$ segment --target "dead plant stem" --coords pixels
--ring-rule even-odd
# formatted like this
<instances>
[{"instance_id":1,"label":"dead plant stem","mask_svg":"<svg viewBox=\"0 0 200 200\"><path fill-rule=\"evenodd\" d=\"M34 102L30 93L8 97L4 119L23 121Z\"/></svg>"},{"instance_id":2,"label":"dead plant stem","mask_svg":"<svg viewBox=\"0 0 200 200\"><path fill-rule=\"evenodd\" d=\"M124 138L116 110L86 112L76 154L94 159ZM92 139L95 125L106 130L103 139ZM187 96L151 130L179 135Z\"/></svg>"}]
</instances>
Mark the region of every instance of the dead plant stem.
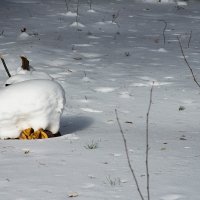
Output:
<instances>
[{"instance_id":1,"label":"dead plant stem","mask_svg":"<svg viewBox=\"0 0 200 200\"><path fill-rule=\"evenodd\" d=\"M138 191L141 199L144 200L144 198L139 186L139 184L136 176L134 170L130 161L130 157L129 156L127 144L125 136L121 125L119 119L117 109L115 109L115 113L118 125L122 136L125 149L127 159L129 168L130 170L136 185Z\"/></svg>"},{"instance_id":2,"label":"dead plant stem","mask_svg":"<svg viewBox=\"0 0 200 200\"><path fill-rule=\"evenodd\" d=\"M154 82L153 82L150 92L150 97L148 109L146 116L146 172L147 188L147 199L150 200L150 187L148 186L150 185L149 181L150 183L149 178L149 118L152 102L152 98L153 90Z\"/></svg>"},{"instance_id":3,"label":"dead plant stem","mask_svg":"<svg viewBox=\"0 0 200 200\"><path fill-rule=\"evenodd\" d=\"M197 85L200 89L200 84L198 82L194 74L193 70L190 65L186 58L186 57L184 53L180 38L178 35L177 37L181 51L183 57L185 62L187 65L192 75L194 81Z\"/></svg>"},{"instance_id":4,"label":"dead plant stem","mask_svg":"<svg viewBox=\"0 0 200 200\"><path fill-rule=\"evenodd\" d=\"M4 59L1 57L0 57L4 67L7 73L8 77L11 77L11 75L8 69Z\"/></svg>"}]
</instances>

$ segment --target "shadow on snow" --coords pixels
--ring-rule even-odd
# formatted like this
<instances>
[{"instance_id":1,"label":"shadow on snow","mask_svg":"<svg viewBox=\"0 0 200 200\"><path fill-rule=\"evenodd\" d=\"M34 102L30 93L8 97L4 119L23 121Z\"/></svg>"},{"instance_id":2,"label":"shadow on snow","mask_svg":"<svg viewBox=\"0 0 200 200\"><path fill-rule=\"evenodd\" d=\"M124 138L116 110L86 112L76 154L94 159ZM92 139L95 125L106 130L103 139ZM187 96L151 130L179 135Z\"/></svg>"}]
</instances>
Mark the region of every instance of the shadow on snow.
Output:
<instances>
[{"instance_id":1,"label":"shadow on snow","mask_svg":"<svg viewBox=\"0 0 200 200\"><path fill-rule=\"evenodd\" d=\"M83 130L89 127L94 121L92 118L85 116L73 116L65 117L63 116L61 120L61 124L60 129L61 135L64 135L72 133Z\"/></svg>"}]
</instances>

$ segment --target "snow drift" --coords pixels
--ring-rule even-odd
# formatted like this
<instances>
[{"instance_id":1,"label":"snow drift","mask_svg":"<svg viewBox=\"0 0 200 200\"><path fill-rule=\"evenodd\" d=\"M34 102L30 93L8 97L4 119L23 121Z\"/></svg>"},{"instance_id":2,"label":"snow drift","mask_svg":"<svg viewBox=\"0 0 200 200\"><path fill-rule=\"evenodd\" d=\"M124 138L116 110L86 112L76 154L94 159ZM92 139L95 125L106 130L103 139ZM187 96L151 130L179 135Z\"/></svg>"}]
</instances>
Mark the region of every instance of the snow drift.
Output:
<instances>
[{"instance_id":1,"label":"snow drift","mask_svg":"<svg viewBox=\"0 0 200 200\"><path fill-rule=\"evenodd\" d=\"M21 131L30 127L36 130L40 129L40 128L48 130L53 133L57 133L59 129L60 123L60 118L64 108L65 102L65 94L63 89L60 84L54 81L48 80L30 80L22 82L0 89L0 139L12 138L16 138L20 136Z\"/></svg>"}]
</instances>

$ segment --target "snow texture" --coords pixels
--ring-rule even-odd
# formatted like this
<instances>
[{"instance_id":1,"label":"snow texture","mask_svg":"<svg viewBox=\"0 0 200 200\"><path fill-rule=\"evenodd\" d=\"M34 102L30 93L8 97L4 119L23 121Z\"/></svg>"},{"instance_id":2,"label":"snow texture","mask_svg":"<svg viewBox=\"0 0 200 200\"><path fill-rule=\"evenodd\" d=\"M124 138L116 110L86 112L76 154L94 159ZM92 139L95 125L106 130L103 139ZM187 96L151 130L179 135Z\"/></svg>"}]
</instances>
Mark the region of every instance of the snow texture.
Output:
<instances>
[{"instance_id":1,"label":"snow texture","mask_svg":"<svg viewBox=\"0 0 200 200\"><path fill-rule=\"evenodd\" d=\"M53 80L53 78L48 74L44 72L42 72L31 70L29 71L25 70L22 70L18 71L16 75L11 76L10 78L6 80L5 85L11 85L16 83L25 81L30 80L38 79L38 80L42 79Z\"/></svg>"},{"instance_id":2,"label":"snow texture","mask_svg":"<svg viewBox=\"0 0 200 200\"><path fill-rule=\"evenodd\" d=\"M57 83L53 81L45 80L31 80L18 83L14 84L10 86L0 89L0 114L0 139L13 138L17 138L22 130L32 127L35 131L41 128L51 131L53 133L57 133L59 129L60 125L60 120L63 110L65 103L65 97L64 92L61 86Z\"/></svg>"}]
</instances>

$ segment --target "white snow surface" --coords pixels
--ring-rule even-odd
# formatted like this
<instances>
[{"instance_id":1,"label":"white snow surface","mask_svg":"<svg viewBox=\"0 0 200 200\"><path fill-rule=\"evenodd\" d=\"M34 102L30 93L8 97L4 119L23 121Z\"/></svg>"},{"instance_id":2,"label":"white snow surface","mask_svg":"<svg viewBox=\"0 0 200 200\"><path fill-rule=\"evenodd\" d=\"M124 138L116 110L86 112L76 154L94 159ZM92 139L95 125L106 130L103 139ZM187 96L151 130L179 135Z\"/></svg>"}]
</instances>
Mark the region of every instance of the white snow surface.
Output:
<instances>
[{"instance_id":1,"label":"white snow surface","mask_svg":"<svg viewBox=\"0 0 200 200\"><path fill-rule=\"evenodd\" d=\"M37 130L41 128L49 130L53 133L57 133L60 127L60 120L63 110L65 103L65 96L64 92L62 88L59 84L54 81L46 80L28 80L23 82L14 84L4 88L0 88L0 114L0 138L3 139L11 138L15 138L19 137L21 131L31 127L35 130Z\"/></svg>"},{"instance_id":2,"label":"white snow surface","mask_svg":"<svg viewBox=\"0 0 200 200\"><path fill-rule=\"evenodd\" d=\"M30 66L29 65L30 69L31 70L25 70L20 67L18 67L16 74L11 76L11 77L6 80L5 85L11 85L16 83L25 81L30 80L40 79L45 80L43 79L52 80L54 79L47 73L40 71L36 71L36 69L34 67Z\"/></svg>"},{"instance_id":3,"label":"white snow surface","mask_svg":"<svg viewBox=\"0 0 200 200\"><path fill-rule=\"evenodd\" d=\"M200 91L194 82L190 72L182 56L177 37L180 36L184 51L197 79L200 80L200 45L199 41L200 29L200 2L193 0L186 1L188 5L180 8L170 0L159 3L155 0L146 0L146 4L139 0L94 0L92 4L95 13L88 12L89 8L87 0L80 0L78 20L85 27L70 27L76 18L63 15L66 11L65 1L51 0L47 1L41 0L2 0L0 6L0 51L12 75L20 64L19 56L23 55L27 57L36 70L49 74L62 86L66 94L67 101L62 116L60 126L61 137L42 140L27 141L13 140L0 140L0 158L1 162L0 185L0 199L11 200L59 200L68 199L68 194L78 194L76 200L140 200L136 185L133 180L128 165L123 142L116 119L115 112L116 108L127 142L129 155L145 200L147 199L146 184L145 151L146 115L149 103L150 90L154 80L153 101L149 117L149 148L150 194L152 200L199 200L200 194L200 144ZM3 65L0 65L0 74L1 94L20 86L26 82L17 83L4 89L7 78ZM26 98L35 105L44 96L33 93L30 87ZM20 94L13 95L9 92L13 99L8 100L21 108L25 102ZM0 99L0 110L17 108ZM23 40L19 39L20 30L25 27L28 31L29 37ZM75 12L77 0L69 3L70 12ZM112 24L113 14L120 14ZM46 99L56 99L46 95L49 91L45 90ZM164 45L163 31L165 27L167 21ZM28 116L35 106L29 106ZM5 123L12 128L11 119ZM41 88L37 85L38 93L43 93ZM55 83L54 88L61 88ZM53 84L50 80L43 80ZM47 108L45 104L41 108Z\"/></svg>"},{"instance_id":4,"label":"white snow surface","mask_svg":"<svg viewBox=\"0 0 200 200\"><path fill-rule=\"evenodd\" d=\"M46 79L49 80L53 80L53 78L48 74L44 72L34 71L21 70L20 72L15 75L11 76L10 78L6 80L5 85L7 84L8 85L14 84L19 82L23 82L24 81L37 79L41 80L42 78L42 80ZM21 72L24 71L24 73Z\"/></svg>"}]
</instances>

